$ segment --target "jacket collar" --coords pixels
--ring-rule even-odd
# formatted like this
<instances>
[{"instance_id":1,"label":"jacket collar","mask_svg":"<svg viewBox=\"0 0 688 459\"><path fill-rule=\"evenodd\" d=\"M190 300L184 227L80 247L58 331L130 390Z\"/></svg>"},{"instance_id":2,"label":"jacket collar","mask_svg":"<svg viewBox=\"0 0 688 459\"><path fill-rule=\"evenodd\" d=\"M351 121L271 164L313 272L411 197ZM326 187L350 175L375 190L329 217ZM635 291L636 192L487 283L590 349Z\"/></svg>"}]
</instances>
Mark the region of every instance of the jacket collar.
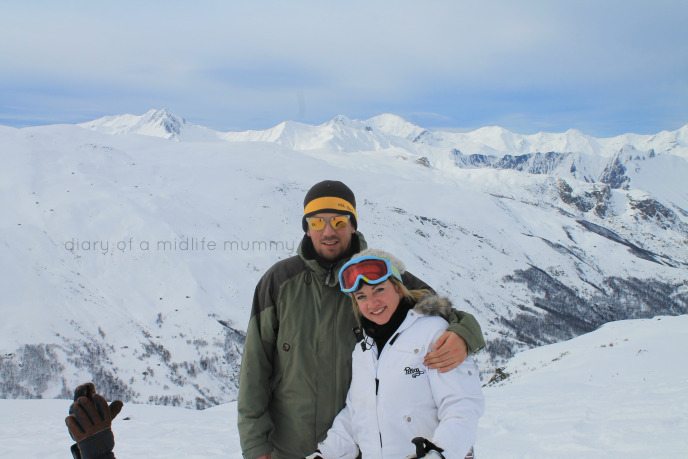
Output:
<instances>
[{"instance_id":1,"label":"jacket collar","mask_svg":"<svg viewBox=\"0 0 688 459\"><path fill-rule=\"evenodd\" d=\"M342 259L332 262L328 265L325 261L321 261L315 252L310 238L304 235L297 251L298 255L303 261L308 269L314 272L318 278L322 278L325 285L332 287L338 287L338 273L340 268L350 259L352 255L361 251L367 248L367 244L362 233L356 231L352 237L350 249Z\"/></svg>"}]
</instances>

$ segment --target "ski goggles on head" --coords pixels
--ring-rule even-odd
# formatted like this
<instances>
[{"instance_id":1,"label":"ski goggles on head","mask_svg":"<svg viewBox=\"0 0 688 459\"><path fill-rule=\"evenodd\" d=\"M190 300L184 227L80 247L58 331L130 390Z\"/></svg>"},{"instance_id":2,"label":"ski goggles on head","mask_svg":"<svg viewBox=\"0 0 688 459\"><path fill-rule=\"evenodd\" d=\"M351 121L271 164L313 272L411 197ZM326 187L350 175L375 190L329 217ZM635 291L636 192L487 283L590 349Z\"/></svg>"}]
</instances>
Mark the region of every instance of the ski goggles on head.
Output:
<instances>
[{"instance_id":1,"label":"ski goggles on head","mask_svg":"<svg viewBox=\"0 0 688 459\"><path fill-rule=\"evenodd\" d=\"M339 230L344 228L350 220L350 215L346 214L330 217L307 217L306 220L309 229L315 231L320 231L324 230L327 223L335 230Z\"/></svg>"},{"instance_id":2,"label":"ski goggles on head","mask_svg":"<svg viewBox=\"0 0 688 459\"><path fill-rule=\"evenodd\" d=\"M388 259L375 256L360 256L352 259L343 266L339 272L339 278L340 290L344 293L352 293L359 289L362 281L370 285L376 285L381 283L393 276L400 281L402 281L400 273L391 263Z\"/></svg>"}]
</instances>

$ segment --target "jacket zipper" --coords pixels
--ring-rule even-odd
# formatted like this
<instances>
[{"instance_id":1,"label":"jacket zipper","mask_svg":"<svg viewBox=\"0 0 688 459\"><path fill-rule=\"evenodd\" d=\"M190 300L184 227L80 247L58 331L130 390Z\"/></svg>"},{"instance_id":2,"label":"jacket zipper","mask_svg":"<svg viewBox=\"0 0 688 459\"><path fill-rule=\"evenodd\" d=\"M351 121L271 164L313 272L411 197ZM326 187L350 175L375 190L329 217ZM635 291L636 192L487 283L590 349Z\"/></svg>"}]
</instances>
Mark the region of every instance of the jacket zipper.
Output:
<instances>
[{"instance_id":1,"label":"jacket zipper","mask_svg":"<svg viewBox=\"0 0 688 459\"><path fill-rule=\"evenodd\" d=\"M381 428L379 420L379 408L380 404L379 395L379 380L377 376L377 372L378 372L381 361L382 352L379 352L377 356L377 361L375 369L376 373L375 382L376 406L376 414L378 431L379 435L380 447L381 456L385 456L382 454L383 448L382 435ZM377 351L377 345L376 348Z\"/></svg>"},{"instance_id":2,"label":"jacket zipper","mask_svg":"<svg viewBox=\"0 0 688 459\"><path fill-rule=\"evenodd\" d=\"M329 287L332 279L334 265L330 265L328 269L325 281L325 284Z\"/></svg>"}]
</instances>

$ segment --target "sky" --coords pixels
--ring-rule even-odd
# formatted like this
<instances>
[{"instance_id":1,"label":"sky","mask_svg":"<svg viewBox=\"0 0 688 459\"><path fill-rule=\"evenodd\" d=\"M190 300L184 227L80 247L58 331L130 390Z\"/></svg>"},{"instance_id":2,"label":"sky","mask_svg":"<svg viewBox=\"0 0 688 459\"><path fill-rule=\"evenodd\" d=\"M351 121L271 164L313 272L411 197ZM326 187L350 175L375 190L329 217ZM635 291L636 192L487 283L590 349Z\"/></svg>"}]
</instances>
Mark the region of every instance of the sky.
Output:
<instances>
[{"instance_id":1,"label":"sky","mask_svg":"<svg viewBox=\"0 0 688 459\"><path fill-rule=\"evenodd\" d=\"M152 108L165 108L190 122L221 130L265 129L287 119L318 125L339 114L360 120L382 113L394 113L422 126L467 129L496 124L519 133L560 132L573 128L598 137L632 132L645 134L677 129L688 123L688 2L682 0L639 0L423 1L311 1L285 2L258 0L250 2L210 1L7 1L0 2L0 124L17 127L58 123L75 123L115 114L141 114Z\"/></svg>"}]
</instances>

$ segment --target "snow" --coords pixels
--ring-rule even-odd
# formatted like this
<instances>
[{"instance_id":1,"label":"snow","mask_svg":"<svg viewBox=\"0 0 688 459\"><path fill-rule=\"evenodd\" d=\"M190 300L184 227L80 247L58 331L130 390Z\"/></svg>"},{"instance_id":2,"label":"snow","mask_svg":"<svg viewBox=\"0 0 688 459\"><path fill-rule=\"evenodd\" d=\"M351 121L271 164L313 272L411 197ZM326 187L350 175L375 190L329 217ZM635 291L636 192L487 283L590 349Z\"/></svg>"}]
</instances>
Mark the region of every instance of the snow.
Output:
<instances>
[{"instance_id":1,"label":"snow","mask_svg":"<svg viewBox=\"0 0 688 459\"><path fill-rule=\"evenodd\" d=\"M665 202L676 203L684 202L688 201L688 186L677 186L677 184L687 183L688 175L688 161L684 160L679 157L671 155L662 155L651 161L640 161L636 160L629 162L628 168L629 170L628 174L635 188L646 190L652 190L652 194L657 198Z\"/></svg>"},{"instance_id":2,"label":"snow","mask_svg":"<svg viewBox=\"0 0 688 459\"><path fill-rule=\"evenodd\" d=\"M504 354L483 352L478 358L486 377L514 352L581 334L612 318L651 317L656 314L685 314L688 310L688 260L687 127L650 136L627 135L601 140L573 131L525 136L492 126L466 133L425 130L389 113L363 121L337 117L318 126L286 121L265 132L225 133L193 125L163 109L140 115L122 115L88 123L15 129L0 126L0 292L0 387L4 397L64 398L73 386L109 370L108 388L124 392L135 419L180 419L156 435L190 445L195 437L209 438L198 455L230 457L238 451L233 418L242 331L248 322L250 303L257 280L274 262L293 254L301 238L302 198L310 186L323 179L343 180L357 193L360 228L371 246L385 248L402 259L411 271L479 320L489 343L509 348ZM636 390L640 383L602 358L638 342L633 334L602 327L601 343L617 332L629 338L610 349L576 344L565 359L545 366L549 353L519 366L536 370L516 373L506 385L485 389L490 394L479 451L483 457L569 457L590 448L607 449L622 457L621 445L660 445L637 431L637 413L628 413L618 397L626 397L641 407L654 403L659 407L648 420L670 458L679 440L665 437L657 426L676 415L658 391L645 403ZM560 167L544 173L486 167L458 167L451 150L492 154L573 150ZM652 368L629 348L621 363L647 369L656 390L674 391L682 368ZM628 188L611 188L598 178L616 157L624 165ZM62 417L66 402L0 401L4 413L43 406ZM118 452L136 454L129 444L148 449L146 435L120 421L118 435L131 435ZM0 448L19 448L28 434L0 425ZM193 407L220 406L200 413L178 409L138 405L132 402ZM564 365L576 362L593 377L592 383ZM59 428L44 448L64 442L61 424ZM573 357L595 353L595 361L581 362ZM17 457L14 450L0 450L0 457ZM174 446L186 455L193 455L192 447ZM666 317L652 326L677 323ZM685 399L678 397L676 406L685 411ZM608 384L622 381L618 394ZM633 247L652 253L643 259ZM662 353L652 354L660 364Z\"/></svg>"},{"instance_id":3,"label":"snow","mask_svg":"<svg viewBox=\"0 0 688 459\"><path fill-rule=\"evenodd\" d=\"M499 385L486 388L487 411L480 425L478 455L485 458L574 458L578 457L641 458L651 457L680 458L688 451L688 416L688 368L683 364L688 343L688 315L608 323L596 331L567 341L526 351L513 358L504 369L512 376Z\"/></svg>"},{"instance_id":4,"label":"snow","mask_svg":"<svg viewBox=\"0 0 688 459\"><path fill-rule=\"evenodd\" d=\"M567 341L522 352L513 358L504 368L511 376L501 383L484 388L486 399L486 412L480 422L476 452L481 459L526 458L566 459L584 456L626 459L654 457L683 458L688 450L688 416L688 368L683 364L688 343L688 314L683 316L612 322L593 332ZM236 403L229 403L201 411L127 403L114 423L117 456L121 458L237 458L241 457L236 426ZM67 458L70 441L63 421L70 403L66 400L0 400L0 457Z\"/></svg>"},{"instance_id":5,"label":"snow","mask_svg":"<svg viewBox=\"0 0 688 459\"><path fill-rule=\"evenodd\" d=\"M127 403L113 423L113 431L115 435L115 455L120 458L190 458L242 458L236 430L236 403L225 404L202 411ZM0 458L61 458L70 457L69 449L72 443L64 422L70 404L69 400L0 400L0 409L4 415L0 418Z\"/></svg>"}]
</instances>

